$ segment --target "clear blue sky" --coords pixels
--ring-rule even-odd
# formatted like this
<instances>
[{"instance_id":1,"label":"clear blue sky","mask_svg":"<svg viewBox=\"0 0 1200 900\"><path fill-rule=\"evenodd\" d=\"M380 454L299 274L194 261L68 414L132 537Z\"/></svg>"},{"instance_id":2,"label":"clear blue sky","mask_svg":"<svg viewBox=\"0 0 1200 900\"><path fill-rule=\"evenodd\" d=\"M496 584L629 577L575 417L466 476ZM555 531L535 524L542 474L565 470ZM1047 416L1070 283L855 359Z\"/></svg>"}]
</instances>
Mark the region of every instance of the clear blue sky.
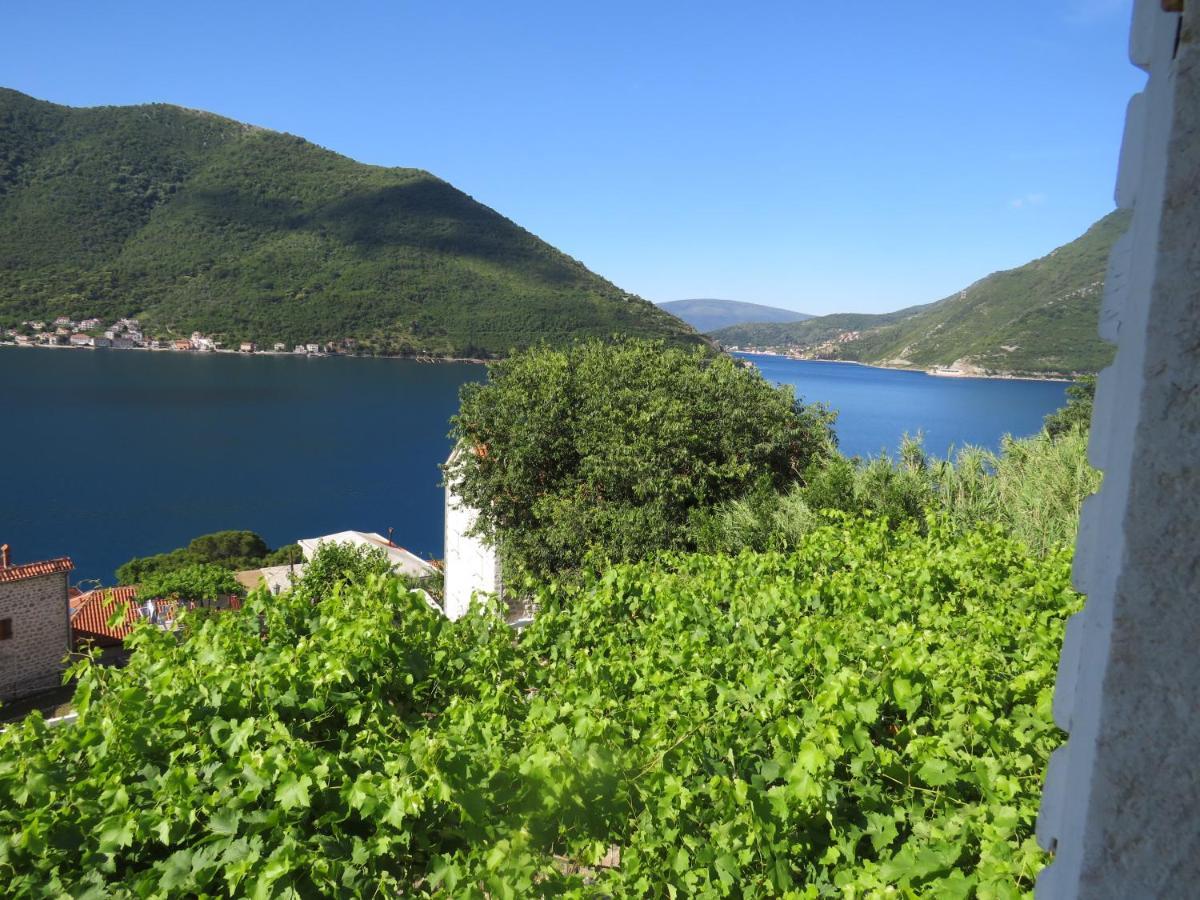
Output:
<instances>
[{"instance_id":1,"label":"clear blue sky","mask_svg":"<svg viewBox=\"0 0 1200 900\"><path fill-rule=\"evenodd\" d=\"M68 106L171 102L290 132L370 164L423 167L448 180L627 289L654 300L720 296L812 311L883 311L940 298L992 271L1023 263L1073 238L1109 210L1126 101L1145 81L1125 56L1131 0L1013 0L989 4L930 2L597 2L214 2L7 0L0 84Z\"/></svg>"}]
</instances>

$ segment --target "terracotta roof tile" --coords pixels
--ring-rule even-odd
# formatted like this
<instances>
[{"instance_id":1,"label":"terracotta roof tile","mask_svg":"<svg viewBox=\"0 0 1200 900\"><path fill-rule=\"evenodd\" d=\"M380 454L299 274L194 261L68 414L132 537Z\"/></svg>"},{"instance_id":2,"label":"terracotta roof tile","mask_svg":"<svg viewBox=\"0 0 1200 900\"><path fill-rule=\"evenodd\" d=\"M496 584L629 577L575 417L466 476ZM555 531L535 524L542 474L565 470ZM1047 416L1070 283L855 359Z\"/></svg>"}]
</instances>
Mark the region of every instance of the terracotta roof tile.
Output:
<instances>
[{"instance_id":1,"label":"terracotta roof tile","mask_svg":"<svg viewBox=\"0 0 1200 900\"><path fill-rule=\"evenodd\" d=\"M96 639L102 642L122 641L131 634L134 625L144 617L144 605L136 602L137 586L121 586L113 588L94 590L81 597L71 614L71 625L76 639ZM153 603L160 622L174 619L177 613L189 607L175 600L157 599ZM231 609L241 609L241 598L232 596L222 601ZM109 626L109 621L118 608L124 608L122 617L115 625Z\"/></svg>"},{"instance_id":2,"label":"terracotta roof tile","mask_svg":"<svg viewBox=\"0 0 1200 900\"><path fill-rule=\"evenodd\" d=\"M51 560L18 565L11 565L0 569L0 583L14 582L28 578L71 571L74 567L72 562L68 556Z\"/></svg>"}]
</instances>

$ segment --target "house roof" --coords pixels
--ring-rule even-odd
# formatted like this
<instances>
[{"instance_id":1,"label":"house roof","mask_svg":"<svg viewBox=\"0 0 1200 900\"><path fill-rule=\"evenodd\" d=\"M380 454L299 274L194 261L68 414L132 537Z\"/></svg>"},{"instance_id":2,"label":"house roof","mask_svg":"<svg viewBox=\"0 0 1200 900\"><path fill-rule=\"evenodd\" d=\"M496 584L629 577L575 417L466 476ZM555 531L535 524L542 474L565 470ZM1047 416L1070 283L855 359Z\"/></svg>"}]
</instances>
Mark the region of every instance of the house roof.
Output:
<instances>
[{"instance_id":1,"label":"house roof","mask_svg":"<svg viewBox=\"0 0 1200 900\"><path fill-rule=\"evenodd\" d=\"M74 601L71 616L71 625L76 639L84 638L99 639L106 642L122 641L132 632L134 625L144 617L143 605L136 602L137 586L120 586L113 588L102 588L88 592ZM155 599L153 603L158 617L163 621L174 619L176 613L189 607L177 600ZM229 609L241 609L240 598L233 596L227 599ZM109 621L118 609L123 609L123 615L115 625L108 625Z\"/></svg>"},{"instance_id":2,"label":"house roof","mask_svg":"<svg viewBox=\"0 0 1200 900\"><path fill-rule=\"evenodd\" d=\"M10 565L0 569L0 583L8 583L45 575L68 572L74 569L73 563L69 557L63 557L50 560L18 565Z\"/></svg>"},{"instance_id":3,"label":"house roof","mask_svg":"<svg viewBox=\"0 0 1200 900\"><path fill-rule=\"evenodd\" d=\"M384 550L393 564L393 570L420 577L434 574L436 570L429 562L417 556L406 549L393 543L378 533L346 531L315 538L302 539L298 542L304 553L308 560L322 543L340 543L361 546L375 547Z\"/></svg>"},{"instance_id":4,"label":"house roof","mask_svg":"<svg viewBox=\"0 0 1200 900\"><path fill-rule=\"evenodd\" d=\"M235 577L240 584L248 590L253 590L264 584L270 592L276 594L291 587L293 579L301 577L306 569L306 564L302 562L294 565L284 565L241 571L234 573Z\"/></svg>"}]
</instances>

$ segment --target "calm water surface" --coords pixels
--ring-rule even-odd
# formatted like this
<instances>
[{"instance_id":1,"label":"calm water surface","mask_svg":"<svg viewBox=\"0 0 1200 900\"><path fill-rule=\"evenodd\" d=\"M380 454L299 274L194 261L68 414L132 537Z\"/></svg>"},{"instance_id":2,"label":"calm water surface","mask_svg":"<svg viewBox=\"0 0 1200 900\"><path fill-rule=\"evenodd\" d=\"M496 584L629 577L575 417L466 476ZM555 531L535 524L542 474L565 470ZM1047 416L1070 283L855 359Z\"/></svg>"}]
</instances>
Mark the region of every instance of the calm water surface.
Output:
<instances>
[{"instance_id":1,"label":"calm water surface","mask_svg":"<svg viewBox=\"0 0 1200 900\"><path fill-rule=\"evenodd\" d=\"M385 532L393 527L395 541L424 556L442 555L443 505L438 466L449 452L447 433L461 383L485 378L483 366L387 360L0 348L0 390L6 413L0 426L0 542L12 543L16 562L68 555L77 563L72 582L94 577L111 584L115 567L133 557L170 550L201 534L229 528L257 530L272 546L347 529ZM894 449L903 433L923 430L931 451L966 442L996 447L1002 434L1036 432L1042 416L1063 403L1064 384L936 378L920 374L758 356L751 358L769 380L793 384L803 400L824 401L841 412L837 426L843 452L866 455Z\"/></svg>"},{"instance_id":2,"label":"calm water surface","mask_svg":"<svg viewBox=\"0 0 1200 900\"><path fill-rule=\"evenodd\" d=\"M248 529L260 533L272 547L299 539L350 529L385 533L393 526L395 541L422 555L442 555L443 503L438 465L449 454L448 419L456 411L459 385L485 376L485 367L469 364L422 364L406 360L214 355L133 351L95 351L0 348L0 388L8 408L0 434L0 541L12 544L17 562L69 554L76 563L72 579L99 578L111 584L114 568L132 557L170 550L201 534L224 529Z\"/></svg>"},{"instance_id":3,"label":"calm water surface","mask_svg":"<svg viewBox=\"0 0 1200 900\"><path fill-rule=\"evenodd\" d=\"M1038 432L1044 416L1065 404L1065 382L938 377L923 373L877 368L845 363L798 360L755 354L734 354L752 362L769 381L793 385L798 397L806 402L824 402L839 413L835 427L841 451L848 455L871 456L895 452L903 435L922 433L927 451L945 457L951 448L971 444L998 450L1003 435L1026 436Z\"/></svg>"}]
</instances>

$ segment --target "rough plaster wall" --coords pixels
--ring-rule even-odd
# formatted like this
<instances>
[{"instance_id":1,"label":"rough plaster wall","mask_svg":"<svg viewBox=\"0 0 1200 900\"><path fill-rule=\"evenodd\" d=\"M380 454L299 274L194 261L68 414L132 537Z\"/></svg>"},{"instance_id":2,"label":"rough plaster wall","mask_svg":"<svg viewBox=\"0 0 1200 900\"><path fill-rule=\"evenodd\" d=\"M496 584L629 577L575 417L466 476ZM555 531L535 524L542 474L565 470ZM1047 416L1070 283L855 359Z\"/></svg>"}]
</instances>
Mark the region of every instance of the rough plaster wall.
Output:
<instances>
[{"instance_id":1,"label":"rough plaster wall","mask_svg":"<svg viewBox=\"0 0 1200 900\"><path fill-rule=\"evenodd\" d=\"M1146 333L1144 380L1124 527L1126 538L1125 563L1116 585L1108 669L1104 679L1091 809L1085 833L1081 896L1200 897L1200 559L1200 258L1200 48L1197 44L1200 3L1190 0L1175 69L1175 99L1155 275Z\"/></svg>"},{"instance_id":2,"label":"rough plaster wall","mask_svg":"<svg viewBox=\"0 0 1200 900\"><path fill-rule=\"evenodd\" d=\"M0 585L0 618L13 618L13 638L0 642L0 700L10 700L61 684L64 658L69 650L69 627L67 608L67 575L59 572Z\"/></svg>"},{"instance_id":3,"label":"rough plaster wall","mask_svg":"<svg viewBox=\"0 0 1200 900\"><path fill-rule=\"evenodd\" d=\"M486 593L496 592L499 588L497 557L495 551L478 538L467 534L477 519L475 510L462 504L461 500L451 488L447 486L445 511L444 586L444 611L449 619L458 619L468 611L472 596L475 592Z\"/></svg>"},{"instance_id":4,"label":"rough plaster wall","mask_svg":"<svg viewBox=\"0 0 1200 900\"><path fill-rule=\"evenodd\" d=\"M1146 88L1130 102L1117 185L1117 203L1134 209L1133 225L1112 252L1100 333L1119 344L1115 363L1101 375L1089 453L1106 475L1102 491L1085 504L1075 562L1075 585L1088 594L1087 606L1068 623L1054 705L1055 720L1070 734L1067 744L1052 756L1038 826L1039 841L1057 855L1038 880L1038 897L1200 897L1200 579L1196 561L1200 526L1200 263L1200 50L1197 46L1200 3L1191 0L1176 58L1179 16L1163 12L1159 0L1137 0L1131 36L1130 59L1151 74Z\"/></svg>"}]
</instances>

